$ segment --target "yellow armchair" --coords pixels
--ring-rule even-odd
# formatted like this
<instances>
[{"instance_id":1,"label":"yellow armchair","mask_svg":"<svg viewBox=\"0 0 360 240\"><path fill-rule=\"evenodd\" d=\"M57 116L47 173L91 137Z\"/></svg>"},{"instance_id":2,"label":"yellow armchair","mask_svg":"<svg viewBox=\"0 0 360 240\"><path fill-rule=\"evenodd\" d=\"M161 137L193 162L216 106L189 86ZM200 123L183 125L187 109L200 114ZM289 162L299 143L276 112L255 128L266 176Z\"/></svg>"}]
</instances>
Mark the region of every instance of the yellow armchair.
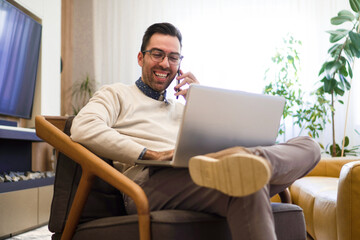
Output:
<instances>
[{"instance_id":1,"label":"yellow armchair","mask_svg":"<svg viewBox=\"0 0 360 240\"><path fill-rule=\"evenodd\" d=\"M296 181L290 188L290 191L293 203L298 205L303 208L306 224L308 234L315 240L353 240L360 239L360 219L359 215L360 211L360 157L340 157L338 158L323 158L315 168L305 177Z\"/></svg>"}]
</instances>

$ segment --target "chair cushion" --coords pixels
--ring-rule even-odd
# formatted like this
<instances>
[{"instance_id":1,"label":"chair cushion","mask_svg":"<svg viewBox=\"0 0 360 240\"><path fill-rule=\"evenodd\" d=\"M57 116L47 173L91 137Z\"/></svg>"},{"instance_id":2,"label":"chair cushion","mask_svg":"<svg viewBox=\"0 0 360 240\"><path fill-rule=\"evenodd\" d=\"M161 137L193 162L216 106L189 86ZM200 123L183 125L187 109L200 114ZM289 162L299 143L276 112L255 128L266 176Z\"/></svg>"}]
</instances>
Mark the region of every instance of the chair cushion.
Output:
<instances>
[{"instance_id":1,"label":"chair cushion","mask_svg":"<svg viewBox=\"0 0 360 240\"><path fill-rule=\"evenodd\" d=\"M337 239L336 203L337 199L337 188L339 179L332 177L309 176L295 181L291 187L291 191L293 202L303 208L308 233L315 239L324 239L328 240Z\"/></svg>"},{"instance_id":2,"label":"chair cushion","mask_svg":"<svg viewBox=\"0 0 360 240\"><path fill-rule=\"evenodd\" d=\"M178 210L163 210L151 212L151 227L152 239L164 239L181 240L185 239L189 240L202 239L231 239L226 220L215 216L203 213ZM114 238L118 239L135 240L139 239L137 216L135 215L128 215L130 216L117 217L95 220L91 222L83 224L79 226L73 239L110 239Z\"/></svg>"},{"instance_id":3,"label":"chair cushion","mask_svg":"<svg viewBox=\"0 0 360 240\"><path fill-rule=\"evenodd\" d=\"M151 221L152 239L157 240L167 239L178 240L186 239L189 240L196 240L207 239L205 240L231 239L230 233L227 224L226 219L205 213L177 210L163 210L151 212ZM139 239L137 217L137 215L127 215L129 216L112 217L100 219L85 223L79 225L73 239L118 239L135 240ZM296 205L277 203L272 203L272 208L274 215L276 233L278 240L301 239L306 239L305 224L302 209ZM60 239L60 234L55 234L52 239ZM191 235L185 234L191 232Z\"/></svg>"}]
</instances>

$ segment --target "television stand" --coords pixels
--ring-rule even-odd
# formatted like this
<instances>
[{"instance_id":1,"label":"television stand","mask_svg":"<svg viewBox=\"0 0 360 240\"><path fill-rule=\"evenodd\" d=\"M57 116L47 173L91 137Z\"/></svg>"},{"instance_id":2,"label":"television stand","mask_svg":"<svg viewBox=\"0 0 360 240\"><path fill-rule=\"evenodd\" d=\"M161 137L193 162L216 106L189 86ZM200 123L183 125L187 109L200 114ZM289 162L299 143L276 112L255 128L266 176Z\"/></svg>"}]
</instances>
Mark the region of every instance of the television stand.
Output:
<instances>
[{"instance_id":1,"label":"television stand","mask_svg":"<svg viewBox=\"0 0 360 240\"><path fill-rule=\"evenodd\" d=\"M38 227L47 223L49 218L50 208L52 198L54 177L14 182L0 182L0 218L0 239L8 237ZM0 173L15 171L23 172L34 171L40 171L51 168L50 164L38 164L40 158L44 162L48 162L52 150L47 144L37 137L34 129L23 128L7 126L0 126Z\"/></svg>"},{"instance_id":2,"label":"television stand","mask_svg":"<svg viewBox=\"0 0 360 240\"><path fill-rule=\"evenodd\" d=\"M17 125L17 121L4 120L0 119L0 127L1 125L5 126L9 126L16 127Z\"/></svg>"}]
</instances>

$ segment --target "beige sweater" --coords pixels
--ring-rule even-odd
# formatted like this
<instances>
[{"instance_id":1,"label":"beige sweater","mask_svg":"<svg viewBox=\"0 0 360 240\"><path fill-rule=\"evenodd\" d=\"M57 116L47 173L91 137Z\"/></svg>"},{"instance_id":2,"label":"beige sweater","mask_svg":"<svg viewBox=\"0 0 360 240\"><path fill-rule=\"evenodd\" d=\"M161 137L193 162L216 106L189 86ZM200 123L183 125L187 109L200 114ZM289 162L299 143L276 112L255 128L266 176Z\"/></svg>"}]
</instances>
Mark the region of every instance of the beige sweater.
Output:
<instances>
[{"instance_id":1,"label":"beige sweater","mask_svg":"<svg viewBox=\"0 0 360 240\"><path fill-rule=\"evenodd\" d=\"M163 101L158 101L146 96L134 85L126 85L119 83L108 86L102 87L79 113L75 118L71 130L71 139L82 144L99 156L129 164L133 164L145 147L151 150L162 151L173 149L175 144L176 139L183 112L184 105L170 99L168 104Z\"/></svg>"}]
</instances>

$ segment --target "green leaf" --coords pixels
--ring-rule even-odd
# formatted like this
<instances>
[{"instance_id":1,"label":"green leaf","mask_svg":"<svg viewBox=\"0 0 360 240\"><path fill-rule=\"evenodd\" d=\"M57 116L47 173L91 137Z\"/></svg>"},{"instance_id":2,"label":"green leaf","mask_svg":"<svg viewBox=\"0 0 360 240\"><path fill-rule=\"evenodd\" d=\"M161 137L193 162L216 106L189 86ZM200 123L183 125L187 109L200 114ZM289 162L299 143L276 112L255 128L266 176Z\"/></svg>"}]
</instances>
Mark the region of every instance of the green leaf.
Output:
<instances>
[{"instance_id":1,"label":"green leaf","mask_svg":"<svg viewBox=\"0 0 360 240\"><path fill-rule=\"evenodd\" d=\"M347 147L349 144L349 137L347 136L345 136L345 142L344 147Z\"/></svg>"},{"instance_id":2,"label":"green leaf","mask_svg":"<svg viewBox=\"0 0 360 240\"><path fill-rule=\"evenodd\" d=\"M344 76L340 74L339 76L341 80L345 86L347 90L350 90L351 86L351 85Z\"/></svg>"},{"instance_id":3,"label":"green leaf","mask_svg":"<svg viewBox=\"0 0 360 240\"><path fill-rule=\"evenodd\" d=\"M341 100L339 100L337 101L341 104L343 104L345 103Z\"/></svg>"},{"instance_id":4,"label":"green leaf","mask_svg":"<svg viewBox=\"0 0 360 240\"><path fill-rule=\"evenodd\" d=\"M352 45L353 43L357 50L360 50L360 33L356 33L351 31L350 33L349 31L349 36L351 40L352 43Z\"/></svg>"},{"instance_id":5,"label":"green leaf","mask_svg":"<svg viewBox=\"0 0 360 240\"><path fill-rule=\"evenodd\" d=\"M328 51L329 54L334 54L332 53L336 54L341 50L342 44L334 44Z\"/></svg>"},{"instance_id":6,"label":"green leaf","mask_svg":"<svg viewBox=\"0 0 360 240\"><path fill-rule=\"evenodd\" d=\"M343 49L345 53L347 58L352 60L355 56L352 51L351 52L350 45L351 41L347 41L347 42L344 47Z\"/></svg>"},{"instance_id":7,"label":"green leaf","mask_svg":"<svg viewBox=\"0 0 360 240\"><path fill-rule=\"evenodd\" d=\"M350 4L351 7L354 12L358 13L360 10L360 0L349 0Z\"/></svg>"},{"instance_id":8,"label":"green leaf","mask_svg":"<svg viewBox=\"0 0 360 240\"><path fill-rule=\"evenodd\" d=\"M338 87L339 85L340 89L344 90L344 82L341 80L342 81L338 82Z\"/></svg>"},{"instance_id":9,"label":"green leaf","mask_svg":"<svg viewBox=\"0 0 360 240\"><path fill-rule=\"evenodd\" d=\"M341 10L338 14L338 16L346 16L350 18L352 18L353 21L355 19L355 15L351 12L347 10Z\"/></svg>"},{"instance_id":10,"label":"green leaf","mask_svg":"<svg viewBox=\"0 0 360 240\"><path fill-rule=\"evenodd\" d=\"M341 10L338 14L339 18L340 17L348 18L350 22L351 21L359 19L358 18L358 14L356 14L354 15L351 11L347 10Z\"/></svg>"},{"instance_id":11,"label":"green leaf","mask_svg":"<svg viewBox=\"0 0 360 240\"><path fill-rule=\"evenodd\" d=\"M331 79L324 81L324 85L323 87L325 92L330 93L334 90L335 90L335 88L337 85L337 81L334 79Z\"/></svg>"},{"instance_id":12,"label":"green leaf","mask_svg":"<svg viewBox=\"0 0 360 240\"><path fill-rule=\"evenodd\" d=\"M331 24L335 25L339 25L345 22L352 22L355 18L355 17L351 12L346 10L343 10L338 13L338 16L332 18L331 20Z\"/></svg>"},{"instance_id":13,"label":"green leaf","mask_svg":"<svg viewBox=\"0 0 360 240\"><path fill-rule=\"evenodd\" d=\"M348 61L347 60L344 56L340 56L339 61L342 65L346 65L344 64Z\"/></svg>"},{"instance_id":14,"label":"green leaf","mask_svg":"<svg viewBox=\"0 0 360 240\"><path fill-rule=\"evenodd\" d=\"M345 82L346 89L349 90L351 89L351 85L345 78L344 84Z\"/></svg>"},{"instance_id":15,"label":"green leaf","mask_svg":"<svg viewBox=\"0 0 360 240\"><path fill-rule=\"evenodd\" d=\"M360 56L360 52L353 43L350 43L349 46L349 48L355 57L356 56L358 59Z\"/></svg>"},{"instance_id":16,"label":"green leaf","mask_svg":"<svg viewBox=\"0 0 360 240\"><path fill-rule=\"evenodd\" d=\"M346 65L344 65L346 64L342 65L340 69L338 70L340 70L340 74L344 76L345 77L349 76L348 75L347 68L346 70Z\"/></svg>"},{"instance_id":17,"label":"green leaf","mask_svg":"<svg viewBox=\"0 0 360 240\"><path fill-rule=\"evenodd\" d=\"M334 30L328 31L326 32L330 33L330 42L333 43L334 43L340 40L346 36L347 36L350 31L351 30L343 29L337 29L339 30Z\"/></svg>"},{"instance_id":18,"label":"green leaf","mask_svg":"<svg viewBox=\"0 0 360 240\"><path fill-rule=\"evenodd\" d=\"M351 21L349 22L353 21L347 17L338 16L336 17L331 18L331 24L334 25L340 25L344 23L345 22Z\"/></svg>"},{"instance_id":19,"label":"green leaf","mask_svg":"<svg viewBox=\"0 0 360 240\"><path fill-rule=\"evenodd\" d=\"M318 74L319 77L325 70L328 63L326 61L322 66Z\"/></svg>"},{"instance_id":20,"label":"green leaf","mask_svg":"<svg viewBox=\"0 0 360 240\"><path fill-rule=\"evenodd\" d=\"M352 68L349 62L347 62L348 68L348 72L351 79L353 78L353 75Z\"/></svg>"},{"instance_id":21,"label":"green leaf","mask_svg":"<svg viewBox=\"0 0 360 240\"><path fill-rule=\"evenodd\" d=\"M332 61L328 63L326 67L326 72L328 79L332 78L334 73L336 72L343 66L341 62L337 61Z\"/></svg>"},{"instance_id":22,"label":"green leaf","mask_svg":"<svg viewBox=\"0 0 360 240\"><path fill-rule=\"evenodd\" d=\"M333 91L334 89L335 94L342 96L344 95L345 91L340 88L336 85L335 84Z\"/></svg>"}]
</instances>

